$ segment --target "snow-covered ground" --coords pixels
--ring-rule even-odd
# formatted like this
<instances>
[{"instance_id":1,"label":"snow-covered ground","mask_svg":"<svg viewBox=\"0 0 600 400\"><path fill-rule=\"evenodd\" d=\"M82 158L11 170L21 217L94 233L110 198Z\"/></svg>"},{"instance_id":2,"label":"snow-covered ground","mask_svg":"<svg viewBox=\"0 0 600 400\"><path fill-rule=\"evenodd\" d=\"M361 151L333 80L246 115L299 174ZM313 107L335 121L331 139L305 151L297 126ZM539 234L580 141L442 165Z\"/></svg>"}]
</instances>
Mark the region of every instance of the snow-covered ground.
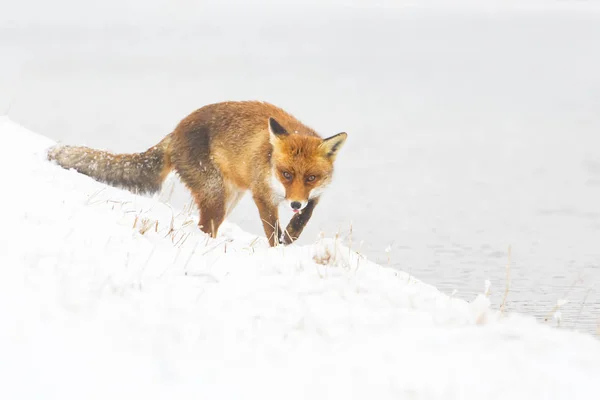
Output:
<instances>
[{"instance_id":1,"label":"snow-covered ground","mask_svg":"<svg viewBox=\"0 0 600 400\"><path fill-rule=\"evenodd\" d=\"M591 0L455 0L342 0L274 1L107 0L95 3L73 0L5 2L0 8L0 113L35 131L65 143L86 145L121 152L139 151L158 142L186 114L202 105L222 100L263 99L282 106L325 135L347 130L350 136L337 162L336 178L299 242L312 244L322 230L330 237L338 231L345 240L352 224L354 245L375 261L409 272L446 293L468 301L481 291L484 280L492 280L490 300L497 308L502 301L511 245L509 309L544 318L551 316L558 300L564 299L562 325L596 334L600 321L600 100L600 2ZM263 233L252 201L246 196L230 218L246 232ZM181 209L189 198L187 191L176 189L170 203Z\"/></svg>"},{"instance_id":2,"label":"snow-covered ground","mask_svg":"<svg viewBox=\"0 0 600 400\"><path fill-rule=\"evenodd\" d=\"M449 296L401 271L372 263L333 238L323 238L311 245L269 248L265 241L227 222L218 238L209 239L197 229L194 210L175 210L156 198L144 198L104 185L45 161L45 151L53 142L1 118L0 133L4 147L0 167L4 172L4 184L15 196L1 196L2 226L0 233L0 398L6 399L63 398L82 399L131 398L290 399L372 398L381 399L588 399L600 397L600 342L588 335L544 326L530 317L500 313L490 308L484 293L469 303Z\"/></svg>"}]
</instances>

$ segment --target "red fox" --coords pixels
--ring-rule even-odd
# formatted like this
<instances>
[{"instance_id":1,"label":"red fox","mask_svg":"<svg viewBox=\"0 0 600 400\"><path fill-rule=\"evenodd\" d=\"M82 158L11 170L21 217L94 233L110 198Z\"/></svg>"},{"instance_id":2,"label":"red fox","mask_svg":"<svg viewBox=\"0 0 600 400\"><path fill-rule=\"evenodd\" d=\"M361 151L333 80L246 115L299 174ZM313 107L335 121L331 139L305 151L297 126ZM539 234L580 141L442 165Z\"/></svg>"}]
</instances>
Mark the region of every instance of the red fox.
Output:
<instances>
[{"instance_id":1,"label":"red fox","mask_svg":"<svg viewBox=\"0 0 600 400\"><path fill-rule=\"evenodd\" d=\"M222 222L233 209L247 190L251 191L270 245L289 244L298 238L309 220L322 192L331 182L334 162L347 137L345 132L323 139L313 130L285 111L269 103L256 101L212 103L195 111L182 120L171 133L156 145L141 154L115 154L85 147L67 146L55 146L48 150L48 159L56 161L61 167L74 169L99 181L138 193L153 193L158 191L167 176L173 169L191 192L200 212L199 226L202 231L215 238ZM281 202L288 204L294 214L284 231L279 228L278 207Z\"/></svg>"}]
</instances>

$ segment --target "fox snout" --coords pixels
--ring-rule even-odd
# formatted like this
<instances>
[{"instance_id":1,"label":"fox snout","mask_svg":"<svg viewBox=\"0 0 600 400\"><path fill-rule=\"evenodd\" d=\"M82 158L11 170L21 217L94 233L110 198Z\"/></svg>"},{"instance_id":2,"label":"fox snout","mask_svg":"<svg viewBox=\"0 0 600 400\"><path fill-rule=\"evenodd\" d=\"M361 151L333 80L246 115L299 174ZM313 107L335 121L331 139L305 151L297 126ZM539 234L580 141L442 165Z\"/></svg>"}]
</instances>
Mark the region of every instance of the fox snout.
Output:
<instances>
[{"instance_id":1,"label":"fox snout","mask_svg":"<svg viewBox=\"0 0 600 400\"><path fill-rule=\"evenodd\" d=\"M308 203L308 201L303 201L293 200L289 202L290 207L294 213L296 213L300 211L304 208L305 208Z\"/></svg>"}]
</instances>

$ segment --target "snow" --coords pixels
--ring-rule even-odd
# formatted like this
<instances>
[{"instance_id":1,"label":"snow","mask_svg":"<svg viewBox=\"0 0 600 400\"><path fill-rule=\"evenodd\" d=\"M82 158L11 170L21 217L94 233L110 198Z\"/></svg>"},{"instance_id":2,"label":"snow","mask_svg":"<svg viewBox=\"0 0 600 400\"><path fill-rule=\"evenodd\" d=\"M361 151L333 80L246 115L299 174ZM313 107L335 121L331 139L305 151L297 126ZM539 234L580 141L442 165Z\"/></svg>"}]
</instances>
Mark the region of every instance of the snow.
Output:
<instances>
[{"instance_id":1,"label":"snow","mask_svg":"<svg viewBox=\"0 0 600 400\"><path fill-rule=\"evenodd\" d=\"M405 271L465 301L473 298L487 278L491 281L490 301L497 309L503 300L509 245L512 249L508 309L551 320L558 298L570 300L562 308L562 326L597 334L600 321L600 247L600 116L600 15L597 1L395 1L332 0L329 7L307 7L306 1L281 4L277 9L261 5L272 0L236 4L177 2L161 0L109 0L93 5L72 0L11 2L0 14L0 113L28 128L67 144L82 145L119 152L136 152L157 144L188 112L216 101L254 99L270 101L286 109L325 136L345 130L350 136L336 162L336 175L299 242L310 245L320 232L348 234L351 225L355 242L373 260ZM251 198L245 196L230 217L246 231L259 235L263 231ZM190 195L177 187L169 203L181 209Z\"/></svg>"},{"instance_id":2,"label":"snow","mask_svg":"<svg viewBox=\"0 0 600 400\"><path fill-rule=\"evenodd\" d=\"M0 239L0 317L3 327L0 331L0 397L14 399L37 398L200 398L323 399L327 398L496 399L535 399L594 398L600 396L600 342L586 334L551 328L519 314L502 314L490 308L488 296L481 294L470 302L451 297L401 271L373 263L333 238L321 238L311 245L268 248L265 238L253 236L227 221L216 239L211 239L198 230L195 210L174 210L159 197L149 198L105 186L73 171L66 171L45 160L45 151L53 142L2 118L0 125L5 151L0 160L7 188L15 195L2 198L3 227ZM489 292L489 283L482 282L482 291Z\"/></svg>"}]
</instances>

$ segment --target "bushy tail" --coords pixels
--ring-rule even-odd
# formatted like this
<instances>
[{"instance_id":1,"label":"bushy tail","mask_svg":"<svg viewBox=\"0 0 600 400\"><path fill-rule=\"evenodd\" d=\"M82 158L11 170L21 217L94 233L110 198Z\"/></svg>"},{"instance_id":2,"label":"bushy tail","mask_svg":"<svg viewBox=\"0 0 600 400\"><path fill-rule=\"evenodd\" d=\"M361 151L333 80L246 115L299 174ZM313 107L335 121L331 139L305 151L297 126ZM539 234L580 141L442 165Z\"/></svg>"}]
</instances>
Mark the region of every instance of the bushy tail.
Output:
<instances>
[{"instance_id":1,"label":"bushy tail","mask_svg":"<svg viewBox=\"0 0 600 400\"><path fill-rule=\"evenodd\" d=\"M110 185L127 189L135 193L154 193L160 190L163 182L171 169L169 144L171 136L167 136L157 145L142 153L128 154L113 154L108 152L85 147L57 145L49 149L47 155L48 159L56 161L62 167L68 169L74 169L99 181Z\"/></svg>"}]
</instances>

